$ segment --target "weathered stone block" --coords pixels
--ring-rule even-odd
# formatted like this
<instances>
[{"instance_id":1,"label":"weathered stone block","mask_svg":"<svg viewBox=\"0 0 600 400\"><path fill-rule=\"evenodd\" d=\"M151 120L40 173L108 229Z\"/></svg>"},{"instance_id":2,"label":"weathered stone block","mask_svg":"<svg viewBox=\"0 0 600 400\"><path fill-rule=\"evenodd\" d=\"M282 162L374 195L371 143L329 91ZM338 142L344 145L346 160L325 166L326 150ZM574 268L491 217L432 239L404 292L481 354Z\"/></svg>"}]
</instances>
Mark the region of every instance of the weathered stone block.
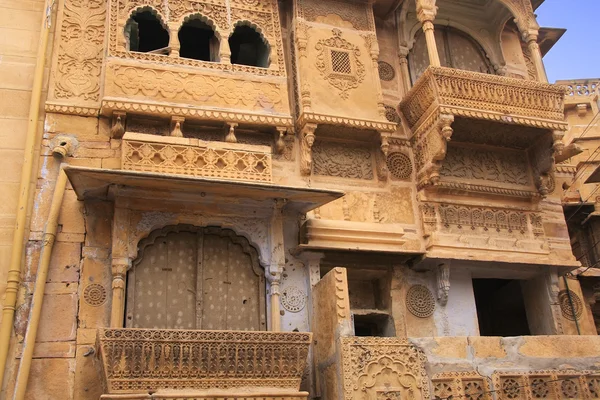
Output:
<instances>
[{"instance_id":1,"label":"weathered stone block","mask_svg":"<svg viewBox=\"0 0 600 400\"><path fill-rule=\"evenodd\" d=\"M26 394L26 400L56 399L65 400L69 400L73 399L75 359L34 359L31 366L30 377Z\"/></svg>"},{"instance_id":2,"label":"weathered stone block","mask_svg":"<svg viewBox=\"0 0 600 400\"><path fill-rule=\"evenodd\" d=\"M42 342L65 341L75 340L76 336L77 320L76 321L78 300L76 292L71 294L45 294L41 314L40 323L38 331L37 341Z\"/></svg>"}]
</instances>

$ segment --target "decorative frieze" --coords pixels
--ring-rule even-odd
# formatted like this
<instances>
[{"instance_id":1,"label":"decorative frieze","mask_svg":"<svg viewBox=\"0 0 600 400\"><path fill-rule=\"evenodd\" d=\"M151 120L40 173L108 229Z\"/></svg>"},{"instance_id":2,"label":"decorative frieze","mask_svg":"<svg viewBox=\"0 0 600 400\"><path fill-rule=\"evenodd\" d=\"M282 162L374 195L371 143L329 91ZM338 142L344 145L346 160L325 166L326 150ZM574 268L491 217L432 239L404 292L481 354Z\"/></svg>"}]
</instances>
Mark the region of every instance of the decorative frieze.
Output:
<instances>
[{"instance_id":1,"label":"decorative frieze","mask_svg":"<svg viewBox=\"0 0 600 400\"><path fill-rule=\"evenodd\" d=\"M589 371L549 370L545 371L519 372L496 372L493 376L494 390L498 400L527 400L542 399L567 400L571 399L592 400L600 399L600 373Z\"/></svg>"},{"instance_id":2,"label":"decorative frieze","mask_svg":"<svg viewBox=\"0 0 600 400\"><path fill-rule=\"evenodd\" d=\"M298 390L307 362L312 333L184 330L146 329L99 329L98 334L98 343L106 385L109 393L130 393L154 391L161 389L200 389L273 388Z\"/></svg>"},{"instance_id":3,"label":"decorative frieze","mask_svg":"<svg viewBox=\"0 0 600 400\"><path fill-rule=\"evenodd\" d=\"M342 178L365 179L371 180L374 179L373 166L373 158L372 153L369 148L359 144L320 140L316 140L312 148L313 168L313 174L318 175L332 176Z\"/></svg>"},{"instance_id":4,"label":"decorative frieze","mask_svg":"<svg viewBox=\"0 0 600 400\"><path fill-rule=\"evenodd\" d=\"M367 3L358 3L354 2L337 0L324 2L319 0L300 0L298 13L300 17L311 22L332 22L326 18L331 15L335 15L350 26L344 26L342 27L365 31L374 31L373 15L371 10Z\"/></svg>"},{"instance_id":5,"label":"decorative frieze","mask_svg":"<svg viewBox=\"0 0 600 400\"><path fill-rule=\"evenodd\" d=\"M442 399L446 400L454 398L468 400L492 400L490 389L490 384L489 379L482 376L475 371L464 371L460 372L449 372L436 374L432 377L433 395L433 399Z\"/></svg>"},{"instance_id":6,"label":"decorative frieze","mask_svg":"<svg viewBox=\"0 0 600 400\"><path fill-rule=\"evenodd\" d=\"M206 142L195 139L171 137L167 138L150 135L126 133L122 143L122 169L136 171L155 172L204 177L226 178L234 180L272 182L272 158L269 147L261 146L246 145L232 143Z\"/></svg>"}]
</instances>

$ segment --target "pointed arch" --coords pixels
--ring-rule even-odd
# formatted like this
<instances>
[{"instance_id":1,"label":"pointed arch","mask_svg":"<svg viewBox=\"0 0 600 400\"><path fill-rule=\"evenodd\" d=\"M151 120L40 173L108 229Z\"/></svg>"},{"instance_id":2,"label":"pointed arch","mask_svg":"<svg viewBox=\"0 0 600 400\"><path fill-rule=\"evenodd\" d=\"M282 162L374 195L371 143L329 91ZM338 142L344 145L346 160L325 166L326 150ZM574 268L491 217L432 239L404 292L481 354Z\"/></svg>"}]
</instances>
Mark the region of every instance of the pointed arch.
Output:
<instances>
[{"instance_id":1,"label":"pointed arch","mask_svg":"<svg viewBox=\"0 0 600 400\"><path fill-rule=\"evenodd\" d=\"M145 5L132 10L124 28L124 33L127 50L131 51L146 52L155 52L155 51L168 48L170 33L164 18L160 12L151 6Z\"/></svg>"},{"instance_id":2,"label":"pointed arch","mask_svg":"<svg viewBox=\"0 0 600 400\"><path fill-rule=\"evenodd\" d=\"M257 25L247 20L241 20L234 23L232 32L229 38L229 44L231 52L231 60L232 64L238 64L264 68L268 68L270 64L270 60L271 46L268 40L265 36L262 29Z\"/></svg>"}]
</instances>

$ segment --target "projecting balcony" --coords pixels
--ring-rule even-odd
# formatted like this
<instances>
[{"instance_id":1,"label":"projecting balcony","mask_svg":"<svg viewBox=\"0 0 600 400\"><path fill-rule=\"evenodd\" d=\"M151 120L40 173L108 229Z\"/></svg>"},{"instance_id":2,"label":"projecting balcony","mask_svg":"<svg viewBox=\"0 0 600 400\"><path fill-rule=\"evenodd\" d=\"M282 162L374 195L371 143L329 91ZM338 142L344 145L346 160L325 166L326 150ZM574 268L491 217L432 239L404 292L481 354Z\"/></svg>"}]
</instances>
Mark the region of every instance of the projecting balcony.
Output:
<instances>
[{"instance_id":1,"label":"projecting balcony","mask_svg":"<svg viewBox=\"0 0 600 400\"><path fill-rule=\"evenodd\" d=\"M146 134L128 133L124 135L122 142L122 169L130 171L149 172L211 178L220 178L231 180L257 182L272 182L272 159L270 147L266 146L231 143L202 141L194 138L166 137Z\"/></svg>"},{"instance_id":2,"label":"projecting balcony","mask_svg":"<svg viewBox=\"0 0 600 400\"><path fill-rule=\"evenodd\" d=\"M193 398L254 398L283 400L288 399L305 399L308 393L299 391L301 380L307 364L307 357L312 333L277 332L217 331L149 329L99 329L98 334L98 345L106 389L102 399L147 399L151 393L152 399L167 398L176 394L178 399Z\"/></svg>"}]
</instances>

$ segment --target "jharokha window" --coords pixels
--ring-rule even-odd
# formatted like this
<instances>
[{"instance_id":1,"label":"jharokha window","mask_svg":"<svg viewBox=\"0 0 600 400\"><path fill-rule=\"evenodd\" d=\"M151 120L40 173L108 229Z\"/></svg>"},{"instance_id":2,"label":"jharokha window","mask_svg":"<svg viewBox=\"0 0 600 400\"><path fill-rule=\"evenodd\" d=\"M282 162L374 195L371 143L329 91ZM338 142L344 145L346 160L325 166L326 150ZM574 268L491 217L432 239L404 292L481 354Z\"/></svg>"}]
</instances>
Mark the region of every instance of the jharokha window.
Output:
<instances>
[{"instance_id":1,"label":"jharokha window","mask_svg":"<svg viewBox=\"0 0 600 400\"><path fill-rule=\"evenodd\" d=\"M172 329L242 330L266 330L265 280L263 268L259 264L256 250L247 241L230 230L217 228L176 227L153 233L140 243L138 256L128 274L127 286L126 327L137 328Z\"/></svg>"},{"instance_id":2,"label":"jharokha window","mask_svg":"<svg viewBox=\"0 0 600 400\"><path fill-rule=\"evenodd\" d=\"M493 73L493 69L484 51L478 43L465 33L451 27L435 26L435 38L441 65L447 67L485 73ZM413 85L429 65L429 60L424 32L420 31L417 36L412 50L409 56L409 64Z\"/></svg>"},{"instance_id":3,"label":"jharokha window","mask_svg":"<svg viewBox=\"0 0 600 400\"><path fill-rule=\"evenodd\" d=\"M163 22L154 14L150 8L143 8L132 15L125 25L125 36L127 44L127 49L130 51L155 53L164 54L168 54L169 50L169 34Z\"/></svg>"}]
</instances>

